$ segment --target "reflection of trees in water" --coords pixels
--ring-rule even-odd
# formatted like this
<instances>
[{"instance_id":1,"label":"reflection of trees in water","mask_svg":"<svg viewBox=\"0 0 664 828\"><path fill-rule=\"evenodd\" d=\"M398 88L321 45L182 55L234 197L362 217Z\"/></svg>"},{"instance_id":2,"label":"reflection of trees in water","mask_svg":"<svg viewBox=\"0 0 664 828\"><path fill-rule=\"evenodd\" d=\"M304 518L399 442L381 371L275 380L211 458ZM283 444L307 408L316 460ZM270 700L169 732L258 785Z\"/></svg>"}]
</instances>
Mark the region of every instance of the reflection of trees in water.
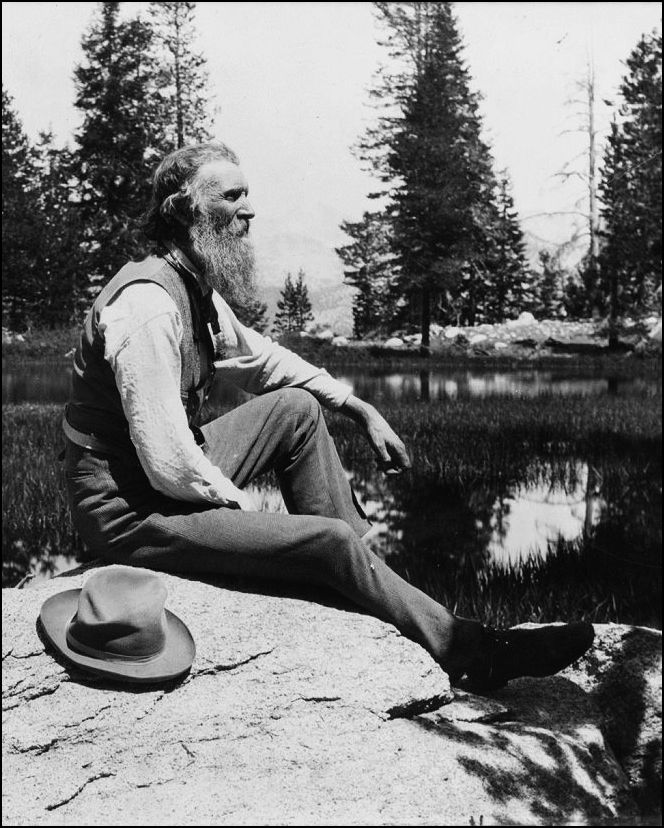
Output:
<instances>
[{"instance_id":1,"label":"reflection of trees in water","mask_svg":"<svg viewBox=\"0 0 664 828\"><path fill-rule=\"evenodd\" d=\"M353 484L364 502L375 503L379 497L384 507L377 517L385 526L378 550L384 554L390 566L409 581L449 606L456 606L461 585L470 578L476 579L478 572L486 568L488 561L487 545L491 532L490 522L495 500L495 491L489 487L475 487L471 492L451 481L442 480L434 474L411 472L399 477L380 477L365 468L364 473L354 475Z\"/></svg>"},{"instance_id":2,"label":"reflection of trees in water","mask_svg":"<svg viewBox=\"0 0 664 828\"><path fill-rule=\"evenodd\" d=\"M601 490L606 506L603 518L595 528L589 542L604 561L604 566L616 571L617 575L624 573L642 585L646 594L652 589L653 581L661 583L662 515L661 504L661 456L652 455L647 462L636 465L598 463L598 475L601 481Z\"/></svg>"},{"instance_id":3,"label":"reflection of trees in water","mask_svg":"<svg viewBox=\"0 0 664 828\"><path fill-rule=\"evenodd\" d=\"M356 463L353 484L363 501L369 501L384 528L377 548L399 574L458 613L498 623L585 617L597 621L610 620L661 625L658 584L661 577L661 514L657 499L661 497L661 461L652 455L652 447L633 445L630 452L607 450L606 456L593 455L588 462L549 450L545 459L522 442L519 458L509 465L509 472L487 457L488 474L478 475L476 463L468 462L466 475L443 468L421 470L415 462L413 470L400 477L384 477L369 462ZM494 566L488 551L490 538L505 533L509 521L510 497L516 490L530 487L570 499L570 507L584 510L577 540L552 539L546 557L536 556L510 568Z\"/></svg>"}]
</instances>

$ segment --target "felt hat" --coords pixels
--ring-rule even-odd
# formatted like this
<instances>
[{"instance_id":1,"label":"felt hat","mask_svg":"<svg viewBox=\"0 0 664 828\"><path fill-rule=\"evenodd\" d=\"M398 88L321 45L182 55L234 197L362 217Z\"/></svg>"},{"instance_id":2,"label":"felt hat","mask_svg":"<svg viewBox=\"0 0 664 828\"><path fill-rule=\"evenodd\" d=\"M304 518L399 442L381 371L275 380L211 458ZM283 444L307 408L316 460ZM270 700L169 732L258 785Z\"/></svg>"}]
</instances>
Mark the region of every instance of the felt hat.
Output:
<instances>
[{"instance_id":1,"label":"felt hat","mask_svg":"<svg viewBox=\"0 0 664 828\"><path fill-rule=\"evenodd\" d=\"M195 644L187 627L180 619L164 607L167 593L164 583L154 572L132 567L113 566L99 570L89 577L81 589L66 590L49 597L41 607L40 620L47 639L68 661L85 670L112 680L135 683L152 683L168 681L185 673L191 666L195 653Z\"/></svg>"}]
</instances>

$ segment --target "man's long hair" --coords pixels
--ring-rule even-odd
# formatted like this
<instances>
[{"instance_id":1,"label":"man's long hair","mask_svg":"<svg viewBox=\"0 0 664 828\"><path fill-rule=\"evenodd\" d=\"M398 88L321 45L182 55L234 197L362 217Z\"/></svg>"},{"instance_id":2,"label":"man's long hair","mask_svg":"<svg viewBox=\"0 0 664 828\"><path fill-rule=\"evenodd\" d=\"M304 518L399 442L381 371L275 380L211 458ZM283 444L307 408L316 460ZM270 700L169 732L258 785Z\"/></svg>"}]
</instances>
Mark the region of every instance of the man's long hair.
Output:
<instances>
[{"instance_id":1,"label":"man's long hair","mask_svg":"<svg viewBox=\"0 0 664 828\"><path fill-rule=\"evenodd\" d=\"M189 225L194 217L195 205L192 198L191 184L199 169L205 164L212 161L223 160L239 165L239 158L230 148L221 142L211 142L181 148L172 152L164 158L157 168L153 176L151 201L142 221L142 229L147 238L158 244L166 240L176 240L182 237L185 230L177 215Z\"/></svg>"}]
</instances>

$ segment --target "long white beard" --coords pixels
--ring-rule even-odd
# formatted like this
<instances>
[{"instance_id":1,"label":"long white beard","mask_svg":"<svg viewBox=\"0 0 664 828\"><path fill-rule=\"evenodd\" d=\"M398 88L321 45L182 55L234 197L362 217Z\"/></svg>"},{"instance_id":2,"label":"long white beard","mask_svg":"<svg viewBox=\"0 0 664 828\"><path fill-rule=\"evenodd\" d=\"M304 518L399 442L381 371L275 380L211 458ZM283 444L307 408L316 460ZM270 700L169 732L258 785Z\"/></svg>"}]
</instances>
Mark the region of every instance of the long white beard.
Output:
<instances>
[{"instance_id":1,"label":"long white beard","mask_svg":"<svg viewBox=\"0 0 664 828\"><path fill-rule=\"evenodd\" d=\"M233 230L232 226L219 226L217 219L203 215L190 228L190 237L191 249L197 260L202 265L204 278L227 302L237 305L243 305L255 295L255 255L253 245L247 235Z\"/></svg>"}]
</instances>

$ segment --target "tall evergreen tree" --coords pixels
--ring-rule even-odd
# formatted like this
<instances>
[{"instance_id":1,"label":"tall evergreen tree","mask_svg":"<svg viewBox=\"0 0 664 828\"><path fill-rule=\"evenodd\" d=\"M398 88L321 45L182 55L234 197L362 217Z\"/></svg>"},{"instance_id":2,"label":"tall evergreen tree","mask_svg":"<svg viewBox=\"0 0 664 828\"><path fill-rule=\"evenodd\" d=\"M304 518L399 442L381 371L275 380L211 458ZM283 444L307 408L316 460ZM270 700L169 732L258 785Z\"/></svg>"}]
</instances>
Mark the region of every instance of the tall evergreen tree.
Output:
<instances>
[{"instance_id":1,"label":"tall evergreen tree","mask_svg":"<svg viewBox=\"0 0 664 828\"><path fill-rule=\"evenodd\" d=\"M488 231L492 249L489 262L488 282L482 294L483 314L483 321L492 322L501 322L508 318L518 316L520 311L532 309L535 301L534 289L527 265L525 251L525 244L510 190L510 183L505 171L499 178L495 194L496 213Z\"/></svg>"},{"instance_id":2,"label":"tall evergreen tree","mask_svg":"<svg viewBox=\"0 0 664 828\"><path fill-rule=\"evenodd\" d=\"M304 270L299 269L295 282L290 271L286 276L284 286L281 292L281 297L277 304L278 311L275 315L274 328L275 332L279 334L303 330L307 323L313 320L312 306L308 294L308 290L304 282L305 275Z\"/></svg>"},{"instance_id":3,"label":"tall evergreen tree","mask_svg":"<svg viewBox=\"0 0 664 828\"><path fill-rule=\"evenodd\" d=\"M604 159L600 188L603 204L602 208L604 247L600 257L603 287L608 296L611 324L610 339L614 344L617 338L616 323L619 316L626 311L637 313L655 308L657 291L661 286L662 246L662 45L661 32L643 36L627 60L628 73L623 79L620 89L622 100L617 117L613 122Z\"/></svg>"},{"instance_id":4,"label":"tall evergreen tree","mask_svg":"<svg viewBox=\"0 0 664 828\"><path fill-rule=\"evenodd\" d=\"M75 166L71 151L67 148L56 148L51 132L42 132L36 149L39 179L39 190L38 195L42 219L42 235L40 251L41 290L40 323L48 327L77 322L88 303L86 291L88 287L84 256L81 249L81 226L80 201L75 185Z\"/></svg>"},{"instance_id":5,"label":"tall evergreen tree","mask_svg":"<svg viewBox=\"0 0 664 828\"><path fill-rule=\"evenodd\" d=\"M575 283L568 283L567 274L561 263L558 255L546 250L540 250L539 255L540 272L538 284L536 310L538 314L545 318L550 319L562 318L566 316L566 304L573 306L576 288Z\"/></svg>"},{"instance_id":6,"label":"tall evergreen tree","mask_svg":"<svg viewBox=\"0 0 664 828\"><path fill-rule=\"evenodd\" d=\"M360 222L343 222L340 227L353 241L335 250L343 262L345 281L357 289L353 302L354 335L360 338L373 331L386 332L395 316L398 304L394 289L396 274L394 259L390 244L389 226L380 212L365 212Z\"/></svg>"},{"instance_id":7,"label":"tall evergreen tree","mask_svg":"<svg viewBox=\"0 0 664 828\"><path fill-rule=\"evenodd\" d=\"M406 297L417 291L421 302L422 351L428 353L432 305L438 304L441 321L447 321L458 313L452 302L462 289L464 267L486 254L485 239L496 211L492 204L495 181L489 149L480 136L481 127L477 95L470 91L470 76L461 56L462 46L450 3L419 2L407 3L380 3L374 4L387 32L386 43L396 71L383 71L371 96L382 102L385 111L360 145L360 157L368 161L384 183L394 206L394 247L400 267L401 290Z\"/></svg>"},{"instance_id":8,"label":"tall evergreen tree","mask_svg":"<svg viewBox=\"0 0 664 828\"><path fill-rule=\"evenodd\" d=\"M40 289L39 280L39 254L42 235L40 209L37 194L35 156L13 104L13 100L3 85L2 92L2 277L2 306L3 324L15 330L22 330L34 323L37 317L35 298Z\"/></svg>"},{"instance_id":9,"label":"tall evergreen tree","mask_svg":"<svg viewBox=\"0 0 664 828\"><path fill-rule=\"evenodd\" d=\"M139 19L120 21L118 2L102 2L100 14L82 40L84 60L75 70L76 96L75 104L84 114L83 124L76 136L78 146L75 154L81 201L82 232L88 259L89 274L93 281L105 281L129 258L139 257L144 251L137 221L148 201L150 176L163 142L153 94L156 69L151 53L152 33L150 27Z\"/></svg>"},{"instance_id":10,"label":"tall evergreen tree","mask_svg":"<svg viewBox=\"0 0 664 828\"><path fill-rule=\"evenodd\" d=\"M205 58L193 49L196 36L195 21L195 2L151 2L150 7L151 24L155 33L154 47L159 69L157 94L162 110L161 116L165 129L165 138L170 146L181 147L190 142L208 140L212 137L211 129L212 125L208 99L208 75Z\"/></svg>"}]
</instances>

